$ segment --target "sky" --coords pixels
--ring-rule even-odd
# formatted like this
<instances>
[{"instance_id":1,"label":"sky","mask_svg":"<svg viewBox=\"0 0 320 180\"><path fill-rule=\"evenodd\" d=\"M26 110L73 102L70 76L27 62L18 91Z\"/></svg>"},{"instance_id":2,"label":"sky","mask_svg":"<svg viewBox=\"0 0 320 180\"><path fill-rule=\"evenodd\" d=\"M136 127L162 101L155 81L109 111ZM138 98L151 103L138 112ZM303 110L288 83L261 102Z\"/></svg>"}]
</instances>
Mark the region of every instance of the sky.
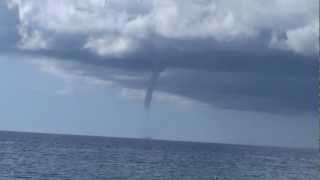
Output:
<instances>
[{"instance_id":1,"label":"sky","mask_svg":"<svg viewBox=\"0 0 320 180\"><path fill-rule=\"evenodd\" d=\"M0 2L0 89L0 130L5 130L121 137L146 138L240 144L298 147L317 147L319 132L319 124L317 116L317 91L319 44L319 5L317 0L302 1L298 0L231 0L227 1L215 0L119 0L115 1L95 0L8 0Z\"/></svg>"}]
</instances>

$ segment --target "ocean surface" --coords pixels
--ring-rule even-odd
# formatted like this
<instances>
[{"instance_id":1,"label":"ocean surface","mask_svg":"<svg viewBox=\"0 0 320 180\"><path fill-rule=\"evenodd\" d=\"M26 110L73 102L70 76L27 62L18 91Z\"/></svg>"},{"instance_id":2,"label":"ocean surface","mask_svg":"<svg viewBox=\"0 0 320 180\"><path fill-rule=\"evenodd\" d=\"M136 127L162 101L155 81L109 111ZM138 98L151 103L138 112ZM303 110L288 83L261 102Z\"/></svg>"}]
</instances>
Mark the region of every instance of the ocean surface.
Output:
<instances>
[{"instance_id":1,"label":"ocean surface","mask_svg":"<svg viewBox=\"0 0 320 180\"><path fill-rule=\"evenodd\" d=\"M39 180L110 180L124 180L128 179L139 180L172 180L277 180L319 180L320 161L318 152L314 150L245 146L202 143L180 142L112 138L64 135L53 135L9 132L0 132L0 180L32 179Z\"/></svg>"}]
</instances>

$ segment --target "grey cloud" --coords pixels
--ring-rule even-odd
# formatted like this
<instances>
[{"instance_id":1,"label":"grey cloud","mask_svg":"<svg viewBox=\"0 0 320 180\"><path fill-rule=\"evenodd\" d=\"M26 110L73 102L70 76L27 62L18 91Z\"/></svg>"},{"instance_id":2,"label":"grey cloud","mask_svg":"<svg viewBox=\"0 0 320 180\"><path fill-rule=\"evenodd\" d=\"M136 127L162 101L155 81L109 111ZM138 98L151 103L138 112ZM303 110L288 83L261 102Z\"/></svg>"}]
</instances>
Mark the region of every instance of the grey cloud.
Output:
<instances>
[{"instance_id":1,"label":"grey cloud","mask_svg":"<svg viewBox=\"0 0 320 180\"><path fill-rule=\"evenodd\" d=\"M317 42L319 25L317 0L302 1L298 0L273 0L269 1L253 0L233 0L229 1L213 0L155 0L149 1L145 0L137 1L126 0L110 1L106 4L101 0L80 1L74 0L67 1L61 0L52 1L48 0L9 0L8 4L12 9L16 9L20 20L19 26L21 39L21 47L27 49L35 49L52 47L56 46L54 39L76 34L84 35L86 39L81 46L101 56L109 57L126 55L133 51L143 50L146 42L154 41L155 36L164 39L168 39L168 42L183 40L191 44L196 40L206 39L219 44L231 44L241 41L255 41L261 39L261 35L267 32L274 35L266 42L260 42L266 47L283 49L306 55L314 55L320 50Z\"/></svg>"},{"instance_id":2,"label":"grey cloud","mask_svg":"<svg viewBox=\"0 0 320 180\"><path fill-rule=\"evenodd\" d=\"M316 29L311 28L319 26L317 14L316 1L284 0L273 0L269 1L249 0L213 1L207 0L195 1L163 0L146 1L142 0L140 4L127 0L111 1L106 6L102 0L77 1L52 0L7 0L12 11L7 11L14 22L11 27L17 27L18 31L14 32L16 37L20 36L19 42L20 48L15 51L33 56L41 55L55 58L51 60L62 64L58 67L83 76L92 76L102 80L113 82L129 88L146 90L152 73L156 69L163 69L156 85L157 90L189 98L210 104L216 107L243 110L290 114L295 113L316 112L316 94L317 60L316 53L319 48L316 41L319 36ZM18 37L11 42L17 43ZM12 22L5 17L7 23Z\"/></svg>"}]
</instances>

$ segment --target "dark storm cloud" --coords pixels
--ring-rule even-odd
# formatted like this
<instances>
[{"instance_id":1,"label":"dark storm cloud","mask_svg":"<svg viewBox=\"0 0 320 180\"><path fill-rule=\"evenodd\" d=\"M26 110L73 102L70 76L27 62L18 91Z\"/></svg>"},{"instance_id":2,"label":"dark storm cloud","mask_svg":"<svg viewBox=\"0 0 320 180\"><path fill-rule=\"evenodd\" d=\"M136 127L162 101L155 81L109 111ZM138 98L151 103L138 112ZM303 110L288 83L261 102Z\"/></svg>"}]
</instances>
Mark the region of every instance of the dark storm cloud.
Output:
<instances>
[{"instance_id":1,"label":"dark storm cloud","mask_svg":"<svg viewBox=\"0 0 320 180\"><path fill-rule=\"evenodd\" d=\"M94 76L100 79L113 81L125 87L143 90L146 90L150 83L150 79L156 68L161 69L161 74L155 85L157 90L189 98L210 104L216 107L238 110L257 111L272 113L292 114L293 115L301 113L316 112L317 88L317 59L303 56L279 52L274 52L267 54L262 53L258 54L233 52L210 52L184 53L177 55L173 53L171 58L170 53L149 54L141 55L121 60L117 59L104 61L98 57L89 54L77 56L82 53L53 53L49 56L61 58L61 62L71 61L82 62L76 66L62 67L71 72L82 71L83 75L88 76ZM42 53L48 55L48 51ZM196 57L197 61L193 61Z\"/></svg>"},{"instance_id":2,"label":"dark storm cloud","mask_svg":"<svg viewBox=\"0 0 320 180\"><path fill-rule=\"evenodd\" d=\"M149 80L152 74L161 70L160 77L155 79L155 88L161 91L189 98L210 104L216 107L241 110L291 114L295 113L316 112L316 102L317 52L319 48L314 38L318 37L317 31L312 28L318 26L316 12L313 7L315 1L303 3L295 0L290 2L295 5L284 6L286 0L275 0L265 3L258 1L240 1L249 6L239 6L239 1L202 1L198 4L194 1L182 1L174 0L142 2L137 9L137 4L127 1L112 2L106 9L100 1L60 1L12 0L8 3L11 10L2 11L0 15L1 23L7 27L1 30L0 36L5 38L5 43L18 45L15 52L32 55L42 55L54 58L62 63L75 61L77 65L60 66L74 73L81 71L83 75L88 75L118 83L126 87L138 89L147 89L150 84ZM270 12L265 12L262 8L260 13L253 10L264 6L271 7ZM3 40L0 47L5 47Z\"/></svg>"}]
</instances>

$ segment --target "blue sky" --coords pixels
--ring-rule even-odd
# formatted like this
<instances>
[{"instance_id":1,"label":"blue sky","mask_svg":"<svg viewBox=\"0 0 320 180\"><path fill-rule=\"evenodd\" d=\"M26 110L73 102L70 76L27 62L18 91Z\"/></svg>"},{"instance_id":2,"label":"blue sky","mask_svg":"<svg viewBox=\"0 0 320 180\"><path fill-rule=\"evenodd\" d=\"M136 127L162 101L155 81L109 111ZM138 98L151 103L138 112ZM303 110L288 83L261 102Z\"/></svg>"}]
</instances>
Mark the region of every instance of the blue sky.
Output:
<instances>
[{"instance_id":1,"label":"blue sky","mask_svg":"<svg viewBox=\"0 0 320 180\"><path fill-rule=\"evenodd\" d=\"M0 118L1 130L7 130L128 137L149 137L163 139L244 144L307 147L316 147L318 134L317 107L317 70L319 45L316 40L319 36L314 27L318 27L318 12L314 7L316 1L304 2L294 0L290 6L284 7L286 0L274 0L267 3L256 1L204 1L200 3L191 0L184 2L176 0L135 2L131 1L111 1L107 6L100 0L82 1L58 1L53 4L49 1L38 1L8 0L0 3L1 13L0 43L1 101ZM154 89L150 109L144 109L145 94L148 88ZM158 72L159 76L154 79L155 86L151 88L150 76ZM272 11L263 11L264 6L270 7Z\"/></svg>"}]
</instances>

